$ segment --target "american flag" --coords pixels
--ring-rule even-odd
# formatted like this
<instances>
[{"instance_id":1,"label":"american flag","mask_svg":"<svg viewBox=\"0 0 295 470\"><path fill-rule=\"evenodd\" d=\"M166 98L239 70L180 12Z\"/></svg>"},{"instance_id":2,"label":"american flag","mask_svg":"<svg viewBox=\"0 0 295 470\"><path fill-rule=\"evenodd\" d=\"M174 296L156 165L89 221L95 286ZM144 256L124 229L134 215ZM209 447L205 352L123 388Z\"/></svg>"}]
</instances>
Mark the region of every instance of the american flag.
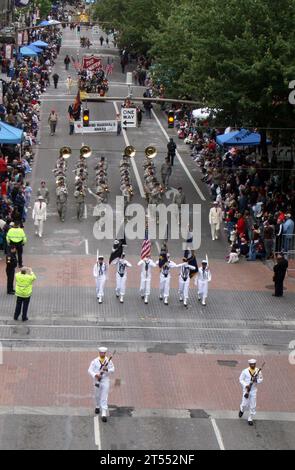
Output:
<instances>
[{"instance_id":1,"label":"american flag","mask_svg":"<svg viewBox=\"0 0 295 470\"><path fill-rule=\"evenodd\" d=\"M141 259L143 259L147 257L150 257L151 253L151 242L148 238L148 227L146 227L145 232L145 239L142 244L141 253Z\"/></svg>"}]
</instances>

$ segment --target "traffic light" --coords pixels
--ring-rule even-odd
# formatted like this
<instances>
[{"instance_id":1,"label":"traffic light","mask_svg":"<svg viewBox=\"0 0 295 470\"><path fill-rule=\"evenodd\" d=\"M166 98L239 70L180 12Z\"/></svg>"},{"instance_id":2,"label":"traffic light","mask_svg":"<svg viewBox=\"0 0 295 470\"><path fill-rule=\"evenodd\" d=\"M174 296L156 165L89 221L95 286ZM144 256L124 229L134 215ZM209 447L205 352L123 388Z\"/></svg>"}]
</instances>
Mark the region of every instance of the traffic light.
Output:
<instances>
[{"instance_id":1,"label":"traffic light","mask_svg":"<svg viewBox=\"0 0 295 470\"><path fill-rule=\"evenodd\" d=\"M89 125L89 109L84 109L83 112L83 127L88 127Z\"/></svg>"},{"instance_id":2,"label":"traffic light","mask_svg":"<svg viewBox=\"0 0 295 470\"><path fill-rule=\"evenodd\" d=\"M175 119L174 118L174 111L169 111L168 114L168 128L174 128L174 123Z\"/></svg>"}]
</instances>

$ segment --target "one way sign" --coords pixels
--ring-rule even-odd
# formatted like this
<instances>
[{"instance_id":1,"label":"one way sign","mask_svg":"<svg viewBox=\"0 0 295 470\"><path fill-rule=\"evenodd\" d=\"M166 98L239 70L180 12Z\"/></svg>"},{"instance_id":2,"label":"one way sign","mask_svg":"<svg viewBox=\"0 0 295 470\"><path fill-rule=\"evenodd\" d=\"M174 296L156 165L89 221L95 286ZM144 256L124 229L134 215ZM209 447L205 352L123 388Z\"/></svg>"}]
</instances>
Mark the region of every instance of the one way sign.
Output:
<instances>
[{"instance_id":1,"label":"one way sign","mask_svg":"<svg viewBox=\"0 0 295 470\"><path fill-rule=\"evenodd\" d=\"M137 127L137 117L136 108L122 108L121 112L122 126L126 128L127 127Z\"/></svg>"}]
</instances>

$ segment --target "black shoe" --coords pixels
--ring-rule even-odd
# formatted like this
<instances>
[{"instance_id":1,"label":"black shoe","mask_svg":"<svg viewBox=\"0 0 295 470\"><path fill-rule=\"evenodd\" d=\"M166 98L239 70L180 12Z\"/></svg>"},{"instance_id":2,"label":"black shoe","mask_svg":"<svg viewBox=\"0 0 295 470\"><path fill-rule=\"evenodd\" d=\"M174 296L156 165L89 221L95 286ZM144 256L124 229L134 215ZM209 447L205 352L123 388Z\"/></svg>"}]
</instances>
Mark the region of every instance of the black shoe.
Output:
<instances>
[{"instance_id":1,"label":"black shoe","mask_svg":"<svg viewBox=\"0 0 295 470\"><path fill-rule=\"evenodd\" d=\"M14 320L17 321L18 319L18 317L14 316Z\"/></svg>"},{"instance_id":2,"label":"black shoe","mask_svg":"<svg viewBox=\"0 0 295 470\"><path fill-rule=\"evenodd\" d=\"M96 415L100 414L100 408L95 408L95 414L98 414Z\"/></svg>"},{"instance_id":3,"label":"black shoe","mask_svg":"<svg viewBox=\"0 0 295 470\"><path fill-rule=\"evenodd\" d=\"M26 318L22 318L22 321L25 322L29 320L27 317Z\"/></svg>"},{"instance_id":4,"label":"black shoe","mask_svg":"<svg viewBox=\"0 0 295 470\"><path fill-rule=\"evenodd\" d=\"M254 422L253 424L253 421L248 421L248 425L251 426L253 426Z\"/></svg>"},{"instance_id":5,"label":"black shoe","mask_svg":"<svg viewBox=\"0 0 295 470\"><path fill-rule=\"evenodd\" d=\"M238 415L240 419L243 415L245 413L241 411L240 410Z\"/></svg>"},{"instance_id":6,"label":"black shoe","mask_svg":"<svg viewBox=\"0 0 295 470\"><path fill-rule=\"evenodd\" d=\"M15 291L11 291L6 293L9 295L15 295Z\"/></svg>"},{"instance_id":7,"label":"black shoe","mask_svg":"<svg viewBox=\"0 0 295 470\"><path fill-rule=\"evenodd\" d=\"M102 419L103 422L107 422L107 417L105 416L103 416Z\"/></svg>"}]
</instances>

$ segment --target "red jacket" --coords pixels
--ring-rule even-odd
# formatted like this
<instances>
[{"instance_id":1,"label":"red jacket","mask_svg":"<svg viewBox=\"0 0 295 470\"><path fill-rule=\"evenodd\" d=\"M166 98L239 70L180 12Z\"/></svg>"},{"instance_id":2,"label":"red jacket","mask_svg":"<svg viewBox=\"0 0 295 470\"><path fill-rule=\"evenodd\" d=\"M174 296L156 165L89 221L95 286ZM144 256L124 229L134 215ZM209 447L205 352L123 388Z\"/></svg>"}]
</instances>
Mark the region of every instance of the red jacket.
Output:
<instances>
[{"instance_id":1,"label":"red jacket","mask_svg":"<svg viewBox=\"0 0 295 470\"><path fill-rule=\"evenodd\" d=\"M246 232L246 225L244 217L240 217L242 218L239 218L236 225L237 225L237 231L239 235L245 234Z\"/></svg>"},{"instance_id":2,"label":"red jacket","mask_svg":"<svg viewBox=\"0 0 295 470\"><path fill-rule=\"evenodd\" d=\"M3 158L0 158L0 173L6 173L7 171L7 164Z\"/></svg>"}]
</instances>

